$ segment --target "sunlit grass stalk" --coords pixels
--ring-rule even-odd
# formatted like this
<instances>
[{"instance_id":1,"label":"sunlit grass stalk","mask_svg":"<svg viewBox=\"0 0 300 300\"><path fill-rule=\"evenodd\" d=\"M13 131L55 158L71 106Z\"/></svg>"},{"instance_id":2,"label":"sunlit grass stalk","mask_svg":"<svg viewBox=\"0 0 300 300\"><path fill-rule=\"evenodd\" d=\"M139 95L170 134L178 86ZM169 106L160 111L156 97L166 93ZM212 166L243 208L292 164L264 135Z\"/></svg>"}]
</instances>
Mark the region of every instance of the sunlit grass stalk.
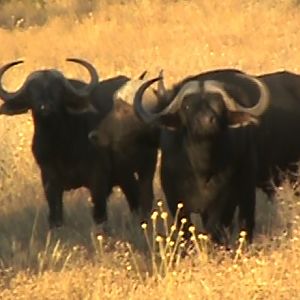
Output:
<instances>
[{"instance_id":1,"label":"sunlit grass stalk","mask_svg":"<svg viewBox=\"0 0 300 300\"><path fill-rule=\"evenodd\" d=\"M147 223L143 223L142 226L142 227L144 234L145 238L148 248L151 257L151 261L152 269L153 274L157 275L158 273L157 267L156 264L155 253L150 241L149 238L147 231Z\"/></svg>"},{"instance_id":2,"label":"sunlit grass stalk","mask_svg":"<svg viewBox=\"0 0 300 300\"><path fill-rule=\"evenodd\" d=\"M242 250L244 245L245 245L246 241L246 232L241 230L240 235L238 242L239 242L238 247L235 253L235 256L233 261L235 262L233 263L237 263L238 259L241 258L242 254Z\"/></svg>"},{"instance_id":3,"label":"sunlit grass stalk","mask_svg":"<svg viewBox=\"0 0 300 300\"><path fill-rule=\"evenodd\" d=\"M73 254L72 252L69 252L65 259L60 271L63 272L68 264Z\"/></svg>"},{"instance_id":4,"label":"sunlit grass stalk","mask_svg":"<svg viewBox=\"0 0 300 300\"><path fill-rule=\"evenodd\" d=\"M160 214L160 216L163 221L164 231L166 234L166 236L169 236L170 232L169 233L168 218L168 214L163 208L163 203L160 199L157 204L159 208Z\"/></svg>"},{"instance_id":5,"label":"sunlit grass stalk","mask_svg":"<svg viewBox=\"0 0 300 300\"><path fill-rule=\"evenodd\" d=\"M201 262L203 262L204 257L206 262L208 258L208 247L209 239L207 235L205 234L199 233L201 234L196 235L196 230L195 226L190 226L189 229L192 235L190 239L193 243L197 252L199 258Z\"/></svg>"},{"instance_id":6,"label":"sunlit grass stalk","mask_svg":"<svg viewBox=\"0 0 300 300\"><path fill-rule=\"evenodd\" d=\"M166 250L166 245L164 240L161 236L157 236L157 240L156 238L158 244L160 259L161 257L161 262L159 268L159 274L161 274L163 276L167 274L168 266L168 256Z\"/></svg>"},{"instance_id":7,"label":"sunlit grass stalk","mask_svg":"<svg viewBox=\"0 0 300 300\"><path fill-rule=\"evenodd\" d=\"M182 202L181 204L180 202L177 207L177 208L173 223L170 228L170 232L167 228L168 235L167 233L166 243L167 242L165 251L167 252L165 253L169 253L169 251L173 251L171 250L175 248L172 248L175 244L172 239L174 234L175 234L177 228L179 213L183 206ZM168 226L167 223L163 225L168 228Z\"/></svg>"},{"instance_id":8,"label":"sunlit grass stalk","mask_svg":"<svg viewBox=\"0 0 300 300\"><path fill-rule=\"evenodd\" d=\"M36 230L38 218L38 210L36 210L36 214L35 215L33 224L30 237L29 244L29 252L31 253L34 247L35 232Z\"/></svg>"},{"instance_id":9,"label":"sunlit grass stalk","mask_svg":"<svg viewBox=\"0 0 300 300\"><path fill-rule=\"evenodd\" d=\"M141 271L139 267L138 263L136 259L136 257L134 253L130 244L128 243L126 243L126 245L131 255L133 264L138 277L141 284L145 283L144 282Z\"/></svg>"},{"instance_id":10,"label":"sunlit grass stalk","mask_svg":"<svg viewBox=\"0 0 300 300\"><path fill-rule=\"evenodd\" d=\"M102 235L95 235L94 232L91 232L91 240L95 250L99 259L102 259L104 255L104 251L103 240L104 239Z\"/></svg>"},{"instance_id":11,"label":"sunlit grass stalk","mask_svg":"<svg viewBox=\"0 0 300 300\"><path fill-rule=\"evenodd\" d=\"M176 231L176 225L173 224L171 227L170 232L166 239L166 249L165 249L167 253L170 253L171 249L173 248L175 243L172 238L173 238L174 235Z\"/></svg>"},{"instance_id":12,"label":"sunlit grass stalk","mask_svg":"<svg viewBox=\"0 0 300 300\"><path fill-rule=\"evenodd\" d=\"M152 250L155 254L156 248L156 243L157 227L157 222L158 212L156 211L154 211L151 216L152 224Z\"/></svg>"},{"instance_id":13,"label":"sunlit grass stalk","mask_svg":"<svg viewBox=\"0 0 300 300\"><path fill-rule=\"evenodd\" d=\"M38 253L38 273L40 276L43 272L45 268L47 256L48 254L48 250L50 246L52 234L50 230L47 234L46 239L44 250Z\"/></svg>"},{"instance_id":14,"label":"sunlit grass stalk","mask_svg":"<svg viewBox=\"0 0 300 300\"><path fill-rule=\"evenodd\" d=\"M170 254L170 260L169 260L167 269L169 270L171 268L173 261L174 263L174 258L176 257L176 253L178 252L180 242L182 241L183 231L182 232L183 227L186 222L186 219L182 219L181 222L180 228L179 228L177 237L176 238L174 245L171 249ZM176 224L175 221L174 224Z\"/></svg>"},{"instance_id":15,"label":"sunlit grass stalk","mask_svg":"<svg viewBox=\"0 0 300 300\"><path fill-rule=\"evenodd\" d=\"M177 250L176 254L175 258L176 256L175 262L174 264L176 268L178 267L181 261L183 253L185 250L187 241L182 240L179 244L178 247L178 252Z\"/></svg>"},{"instance_id":16,"label":"sunlit grass stalk","mask_svg":"<svg viewBox=\"0 0 300 300\"><path fill-rule=\"evenodd\" d=\"M200 241L200 238L198 242L197 237L195 231L195 226L190 226L189 229L190 233L191 231L192 237L191 235L191 240L193 243L197 252L197 254L201 262L203 255L203 249L204 251L203 247L200 247L201 239Z\"/></svg>"},{"instance_id":17,"label":"sunlit grass stalk","mask_svg":"<svg viewBox=\"0 0 300 300\"><path fill-rule=\"evenodd\" d=\"M55 262L60 258L61 254L60 248L61 242L60 240L57 240L53 249L51 257L54 262Z\"/></svg>"},{"instance_id":18,"label":"sunlit grass stalk","mask_svg":"<svg viewBox=\"0 0 300 300\"><path fill-rule=\"evenodd\" d=\"M177 208L174 219L173 224L173 225L177 226L179 215L180 212L183 207L183 204L182 203L178 203Z\"/></svg>"},{"instance_id":19,"label":"sunlit grass stalk","mask_svg":"<svg viewBox=\"0 0 300 300\"><path fill-rule=\"evenodd\" d=\"M199 234L198 237L198 242L200 249L203 254L206 254L205 257L207 261L208 257L209 245L210 241L207 235L205 234Z\"/></svg>"}]
</instances>

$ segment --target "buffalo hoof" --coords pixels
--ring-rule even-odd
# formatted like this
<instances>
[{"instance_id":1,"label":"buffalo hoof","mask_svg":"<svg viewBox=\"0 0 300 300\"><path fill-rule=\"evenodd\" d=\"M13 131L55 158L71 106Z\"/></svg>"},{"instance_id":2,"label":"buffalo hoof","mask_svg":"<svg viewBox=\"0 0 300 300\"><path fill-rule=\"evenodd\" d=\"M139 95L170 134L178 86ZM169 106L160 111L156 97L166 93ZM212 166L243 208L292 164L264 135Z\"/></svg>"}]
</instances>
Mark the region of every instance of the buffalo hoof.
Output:
<instances>
[{"instance_id":1,"label":"buffalo hoof","mask_svg":"<svg viewBox=\"0 0 300 300\"><path fill-rule=\"evenodd\" d=\"M57 228L61 228L63 225L63 221L61 220L51 221L50 219L49 224L49 226L50 230L57 229Z\"/></svg>"},{"instance_id":2,"label":"buffalo hoof","mask_svg":"<svg viewBox=\"0 0 300 300\"><path fill-rule=\"evenodd\" d=\"M98 136L97 131L93 131L89 133L88 136L89 139L92 143L93 144L96 146L98 145Z\"/></svg>"},{"instance_id":3,"label":"buffalo hoof","mask_svg":"<svg viewBox=\"0 0 300 300\"><path fill-rule=\"evenodd\" d=\"M92 230L94 235L97 237L101 237L109 235L108 234L109 230L107 222L103 222L105 223L97 224L94 225Z\"/></svg>"}]
</instances>

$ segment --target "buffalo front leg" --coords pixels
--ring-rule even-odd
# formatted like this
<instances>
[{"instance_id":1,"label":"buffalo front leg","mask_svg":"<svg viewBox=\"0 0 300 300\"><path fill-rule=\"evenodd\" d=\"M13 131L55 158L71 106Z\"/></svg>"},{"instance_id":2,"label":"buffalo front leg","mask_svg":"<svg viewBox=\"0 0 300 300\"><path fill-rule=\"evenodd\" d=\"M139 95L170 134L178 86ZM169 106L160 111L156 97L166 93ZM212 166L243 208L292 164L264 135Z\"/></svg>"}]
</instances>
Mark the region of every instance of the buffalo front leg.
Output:
<instances>
[{"instance_id":1,"label":"buffalo front leg","mask_svg":"<svg viewBox=\"0 0 300 300\"><path fill-rule=\"evenodd\" d=\"M238 204L239 210L239 215L238 215L240 231L246 231L246 240L248 243L252 243L255 226L255 217L256 195L256 190L257 174L258 166L255 151L252 143L248 148L248 152L245 156L244 164L240 165L240 170L236 174L236 180L233 181L236 183L237 193L236 203Z\"/></svg>"},{"instance_id":2,"label":"buffalo front leg","mask_svg":"<svg viewBox=\"0 0 300 300\"><path fill-rule=\"evenodd\" d=\"M222 214L221 210L217 208L213 208L206 211L201 214L204 227L206 234L208 234L213 242L216 244L221 245L228 245L228 238L226 232L226 227L221 215ZM230 224L228 223L226 222L226 224Z\"/></svg>"},{"instance_id":3,"label":"buffalo front leg","mask_svg":"<svg viewBox=\"0 0 300 300\"><path fill-rule=\"evenodd\" d=\"M107 200L112 190L112 185L109 184L107 180L103 180L99 182L98 181L98 185L96 185L90 189L91 196L93 205L92 212L92 216L95 224L95 228L94 229L97 236L101 235L105 235L108 233L107 214Z\"/></svg>"},{"instance_id":4,"label":"buffalo front leg","mask_svg":"<svg viewBox=\"0 0 300 300\"><path fill-rule=\"evenodd\" d=\"M126 173L128 174L123 174L121 178L119 178L119 184L128 202L131 212L136 213L139 211L140 204L139 203L139 191L138 182L133 173Z\"/></svg>"},{"instance_id":5,"label":"buffalo front leg","mask_svg":"<svg viewBox=\"0 0 300 300\"><path fill-rule=\"evenodd\" d=\"M149 218L153 205L154 194L153 187L153 183L151 178L144 178L138 181L139 189L139 201L140 205L139 212L144 222L145 220Z\"/></svg>"},{"instance_id":6,"label":"buffalo front leg","mask_svg":"<svg viewBox=\"0 0 300 300\"><path fill-rule=\"evenodd\" d=\"M240 205L239 208L239 224L240 230L245 231L246 231L246 238L249 243L252 243L255 224L255 202L256 204L255 197L255 189L252 193L251 191L252 197L248 196L246 200L245 198Z\"/></svg>"},{"instance_id":7,"label":"buffalo front leg","mask_svg":"<svg viewBox=\"0 0 300 300\"><path fill-rule=\"evenodd\" d=\"M163 191L165 195L169 210L171 214L175 221L173 221L177 231L183 232L183 237L188 240L191 236L191 231L190 233L189 228L192 224L189 210L187 209L186 200L190 196L185 194L185 190L182 190L181 176L173 172L172 168L169 168L165 163L162 158L161 171L161 183Z\"/></svg>"},{"instance_id":8,"label":"buffalo front leg","mask_svg":"<svg viewBox=\"0 0 300 300\"><path fill-rule=\"evenodd\" d=\"M254 181L249 175L246 181L244 176L244 179L240 184L239 199L238 203L239 209L239 225L240 231L246 231L246 240L251 244L253 239L253 234L255 226L255 215L256 197L256 193Z\"/></svg>"},{"instance_id":9,"label":"buffalo front leg","mask_svg":"<svg viewBox=\"0 0 300 300\"><path fill-rule=\"evenodd\" d=\"M42 179L43 187L47 202L48 202L49 213L48 217L49 227L52 228L59 227L63 225L63 199L62 201L63 193L63 189L61 185L55 180L49 176L48 177L45 173L47 172L42 172Z\"/></svg>"},{"instance_id":10,"label":"buffalo front leg","mask_svg":"<svg viewBox=\"0 0 300 300\"><path fill-rule=\"evenodd\" d=\"M107 220L107 200L112 190L112 185L107 182L107 180L103 180L99 182L97 182L97 186L95 183L95 186L90 189L93 205L92 214L95 224L100 225L106 222Z\"/></svg>"},{"instance_id":11,"label":"buffalo front leg","mask_svg":"<svg viewBox=\"0 0 300 300\"><path fill-rule=\"evenodd\" d=\"M156 148L155 150L147 151L149 152L139 169L138 174L139 195L140 211L142 218L147 219L151 212L153 204L154 196L153 183L156 166L157 157L157 153Z\"/></svg>"}]
</instances>

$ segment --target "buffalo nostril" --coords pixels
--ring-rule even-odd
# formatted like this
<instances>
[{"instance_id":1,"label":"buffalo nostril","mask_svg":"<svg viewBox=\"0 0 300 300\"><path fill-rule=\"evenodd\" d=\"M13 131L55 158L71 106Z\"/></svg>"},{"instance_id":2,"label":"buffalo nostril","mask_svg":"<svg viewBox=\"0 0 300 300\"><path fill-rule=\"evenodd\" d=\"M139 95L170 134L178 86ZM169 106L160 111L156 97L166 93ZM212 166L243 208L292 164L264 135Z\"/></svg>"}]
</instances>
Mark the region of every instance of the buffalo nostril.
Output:
<instances>
[{"instance_id":1,"label":"buffalo nostril","mask_svg":"<svg viewBox=\"0 0 300 300\"><path fill-rule=\"evenodd\" d=\"M210 124L214 124L216 122L216 118L214 116L210 116L212 117L209 117L209 122Z\"/></svg>"},{"instance_id":2,"label":"buffalo nostril","mask_svg":"<svg viewBox=\"0 0 300 300\"><path fill-rule=\"evenodd\" d=\"M98 142L98 136L96 132L93 131L89 133L88 137L91 142L96 143Z\"/></svg>"},{"instance_id":3,"label":"buffalo nostril","mask_svg":"<svg viewBox=\"0 0 300 300\"><path fill-rule=\"evenodd\" d=\"M213 116L207 116L202 120L207 124L215 124L216 120L217 119Z\"/></svg>"}]
</instances>

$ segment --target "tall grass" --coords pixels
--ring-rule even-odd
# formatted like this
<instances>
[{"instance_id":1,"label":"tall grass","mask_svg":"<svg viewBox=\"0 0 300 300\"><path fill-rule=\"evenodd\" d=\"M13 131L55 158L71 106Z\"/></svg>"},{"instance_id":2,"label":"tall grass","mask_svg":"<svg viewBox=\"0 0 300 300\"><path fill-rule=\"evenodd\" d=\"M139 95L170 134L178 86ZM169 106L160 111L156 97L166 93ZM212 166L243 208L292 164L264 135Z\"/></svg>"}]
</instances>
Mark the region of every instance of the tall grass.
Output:
<instances>
[{"instance_id":1,"label":"tall grass","mask_svg":"<svg viewBox=\"0 0 300 300\"><path fill-rule=\"evenodd\" d=\"M299 198L293 194L288 183L278 193L277 200L271 203L258 191L257 229L253 246L245 250L242 235L236 251L215 250L204 235L199 235L192 226L192 248L189 256L182 259L182 242L173 236L174 228L164 205L160 202L148 223L141 226L130 214L123 196L116 188L109 202L109 237L95 237L90 211L89 194L82 189L65 194L66 227L50 233L47 226L46 215L47 209L40 184L39 171L34 161L30 150L33 128L30 114L14 117L0 116L0 299L139 299L168 299L172 298L183 299L266 299L297 299L300 292L299 283ZM86 5L81 1L10 1L0 8L0 65L15 59L25 58L25 63L8 72L3 81L7 90L16 90L31 71L42 68L59 68L69 77L88 79L86 73L80 68L64 61L66 57L79 57L87 59L96 66L102 78L122 74L137 76L146 68L151 75L156 75L161 68L165 69L166 82L170 85L184 76L215 68L235 67L254 74L265 73L283 69L299 72L300 61L299 50L299 10L294 1L244 1L240 0L216 1L163 1L159 0L127 1L88 1ZM155 179L156 197L163 197L158 178Z\"/></svg>"}]
</instances>

